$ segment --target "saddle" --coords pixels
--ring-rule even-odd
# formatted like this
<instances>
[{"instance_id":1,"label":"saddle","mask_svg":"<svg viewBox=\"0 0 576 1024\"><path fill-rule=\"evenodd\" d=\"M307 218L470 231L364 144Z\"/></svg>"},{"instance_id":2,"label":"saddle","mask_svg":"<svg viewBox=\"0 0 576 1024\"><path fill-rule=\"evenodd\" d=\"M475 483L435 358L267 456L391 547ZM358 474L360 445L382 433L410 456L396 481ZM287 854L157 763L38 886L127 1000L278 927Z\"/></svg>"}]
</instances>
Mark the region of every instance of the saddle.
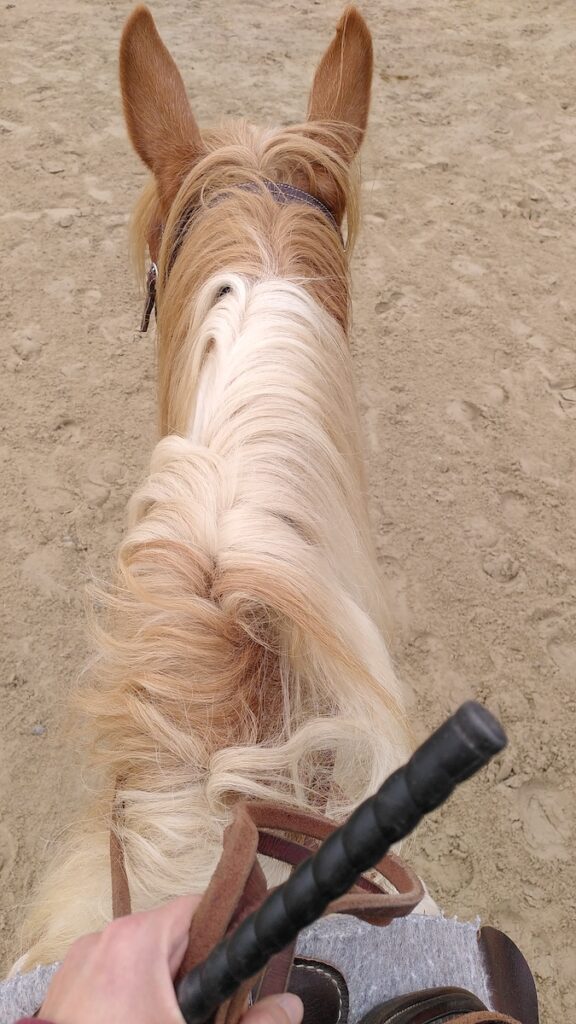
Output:
<instances>
[{"instance_id":1,"label":"saddle","mask_svg":"<svg viewBox=\"0 0 576 1024\"><path fill-rule=\"evenodd\" d=\"M211 881L192 920L188 945L177 980L204 960L213 947L259 907L270 891L258 857L264 856L293 869L312 854L338 826L323 816L290 809L271 803L242 801L236 805L232 820L224 834L222 854ZM435 989L410 994L371 1009L360 1024L431 1024L442 1021L482 1024L489 1022L513 1022L519 1024L538 1024L537 994L531 972L521 952L505 934L491 927L484 927L477 933L495 1010L489 1011L475 996L460 989ZM237 1024L248 1005L267 996L287 991L299 995L305 1007L304 1024L347 1024L350 1010L346 980L334 964L295 955L294 945L273 956L259 976L244 984L217 1012L213 1024ZM414 911L425 895L423 884L407 863L397 856L388 853L367 876L361 876L350 892L331 903L326 913L350 915L381 928ZM113 827L111 834L112 901L114 918L131 912L130 893L121 844Z\"/></svg>"}]
</instances>

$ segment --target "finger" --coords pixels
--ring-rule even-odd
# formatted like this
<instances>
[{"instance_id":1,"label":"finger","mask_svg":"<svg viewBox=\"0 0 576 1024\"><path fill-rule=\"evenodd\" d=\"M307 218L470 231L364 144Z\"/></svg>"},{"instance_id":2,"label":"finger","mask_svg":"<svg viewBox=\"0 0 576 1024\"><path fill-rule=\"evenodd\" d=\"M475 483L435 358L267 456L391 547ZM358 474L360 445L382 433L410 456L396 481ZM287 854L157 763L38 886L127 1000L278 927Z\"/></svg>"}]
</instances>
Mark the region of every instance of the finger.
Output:
<instances>
[{"instance_id":1,"label":"finger","mask_svg":"<svg viewBox=\"0 0 576 1024\"><path fill-rule=\"evenodd\" d=\"M112 926L129 922L135 933L140 932L149 934L154 931L158 938L165 938L170 941L176 940L183 934L188 932L191 920L201 900L201 895L187 895L175 898L164 904L151 910L136 912L125 918L118 919Z\"/></svg>"},{"instance_id":2,"label":"finger","mask_svg":"<svg viewBox=\"0 0 576 1024\"><path fill-rule=\"evenodd\" d=\"M156 950L167 958L171 977L175 975L187 949L191 921L202 897L198 895L189 895L176 898L156 909L132 915L131 922L147 942L153 934Z\"/></svg>"},{"instance_id":3,"label":"finger","mask_svg":"<svg viewBox=\"0 0 576 1024\"><path fill-rule=\"evenodd\" d=\"M196 894L177 897L161 907L157 911L162 921L166 924L167 930L170 935L177 935L184 931L188 931L191 920L201 901L202 897Z\"/></svg>"},{"instance_id":4,"label":"finger","mask_svg":"<svg viewBox=\"0 0 576 1024\"><path fill-rule=\"evenodd\" d=\"M132 916L139 918L155 916L157 926L166 928L168 934L176 934L189 927L191 919L201 901L201 895L194 894L177 897L162 905L150 911L145 911Z\"/></svg>"},{"instance_id":5,"label":"finger","mask_svg":"<svg viewBox=\"0 0 576 1024\"><path fill-rule=\"evenodd\" d=\"M304 1010L302 1002L299 997L288 993L284 993L276 996L270 996L255 1004L242 1019L242 1024L301 1024L303 1017Z\"/></svg>"}]
</instances>

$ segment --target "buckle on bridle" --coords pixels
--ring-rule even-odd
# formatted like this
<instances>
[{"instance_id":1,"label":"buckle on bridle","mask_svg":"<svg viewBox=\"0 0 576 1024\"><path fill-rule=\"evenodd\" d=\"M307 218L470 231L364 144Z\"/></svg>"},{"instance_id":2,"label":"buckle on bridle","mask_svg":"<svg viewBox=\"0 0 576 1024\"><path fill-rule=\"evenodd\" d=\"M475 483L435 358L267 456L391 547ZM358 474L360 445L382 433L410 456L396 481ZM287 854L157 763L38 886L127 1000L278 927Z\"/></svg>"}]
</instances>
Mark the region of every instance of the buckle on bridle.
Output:
<instances>
[{"instance_id":1,"label":"buckle on bridle","mask_svg":"<svg viewBox=\"0 0 576 1024\"><path fill-rule=\"evenodd\" d=\"M144 309L139 332L143 333L147 332L149 325L152 311L156 309L156 293L158 274L158 269L156 263L152 262L148 271L146 281L146 297Z\"/></svg>"}]
</instances>

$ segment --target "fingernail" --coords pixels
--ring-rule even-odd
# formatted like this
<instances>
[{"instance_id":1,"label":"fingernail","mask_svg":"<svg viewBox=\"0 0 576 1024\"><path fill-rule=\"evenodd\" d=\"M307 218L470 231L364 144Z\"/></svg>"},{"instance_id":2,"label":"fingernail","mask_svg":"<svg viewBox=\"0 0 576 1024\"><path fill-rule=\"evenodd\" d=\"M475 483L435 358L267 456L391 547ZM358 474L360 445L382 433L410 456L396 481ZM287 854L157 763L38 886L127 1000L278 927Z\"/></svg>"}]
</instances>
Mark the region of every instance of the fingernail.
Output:
<instances>
[{"instance_id":1,"label":"fingernail","mask_svg":"<svg viewBox=\"0 0 576 1024\"><path fill-rule=\"evenodd\" d=\"M304 1008L301 999L297 996L287 993L277 995L277 1001L287 1015L291 1024L301 1024L303 1017Z\"/></svg>"}]
</instances>

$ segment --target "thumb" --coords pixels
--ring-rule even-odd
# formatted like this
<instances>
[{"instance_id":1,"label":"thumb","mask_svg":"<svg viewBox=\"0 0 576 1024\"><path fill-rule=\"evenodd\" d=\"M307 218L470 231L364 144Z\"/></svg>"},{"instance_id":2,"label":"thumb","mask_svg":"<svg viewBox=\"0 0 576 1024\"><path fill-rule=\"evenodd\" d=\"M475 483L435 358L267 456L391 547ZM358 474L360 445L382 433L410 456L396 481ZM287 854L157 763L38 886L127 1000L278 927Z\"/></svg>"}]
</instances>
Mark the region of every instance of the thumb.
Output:
<instances>
[{"instance_id":1,"label":"thumb","mask_svg":"<svg viewBox=\"0 0 576 1024\"><path fill-rule=\"evenodd\" d=\"M304 1010L302 1002L299 997L288 993L270 996L255 1004L242 1019L242 1024L301 1024L303 1017Z\"/></svg>"}]
</instances>

